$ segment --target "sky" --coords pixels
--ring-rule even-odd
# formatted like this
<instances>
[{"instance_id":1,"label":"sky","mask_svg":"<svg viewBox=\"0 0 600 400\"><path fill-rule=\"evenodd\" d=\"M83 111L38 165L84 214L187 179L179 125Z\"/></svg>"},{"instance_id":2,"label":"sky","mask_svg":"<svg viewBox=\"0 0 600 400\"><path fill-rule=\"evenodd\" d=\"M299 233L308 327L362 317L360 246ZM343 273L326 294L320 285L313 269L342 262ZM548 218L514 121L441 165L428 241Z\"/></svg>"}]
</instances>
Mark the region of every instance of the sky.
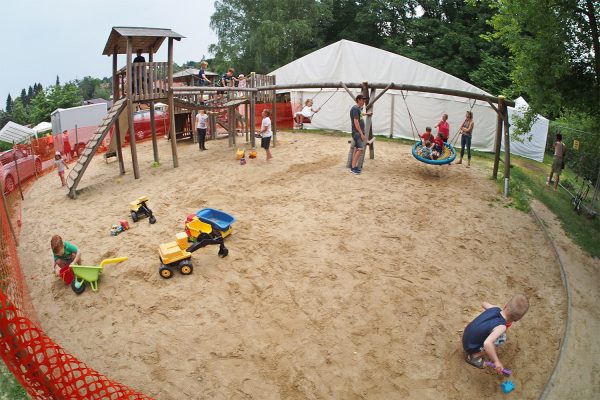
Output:
<instances>
[{"instance_id":1,"label":"sky","mask_svg":"<svg viewBox=\"0 0 600 400\"><path fill-rule=\"evenodd\" d=\"M203 0L146 0L142 1L120 0L18 0L2 2L2 14L0 18L0 31L2 58L0 77L0 109L5 109L7 94L14 99L20 95L22 89L39 82L45 88L55 83L57 74L61 84L88 76L99 78L112 76L112 57L101 55L113 26L168 28L186 37L180 41L174 41L174 62L180 64L189 61L200 61L203 56L209 56L208 47L217 41L216 34L209 28L210 18L214 11L214 2ZM154 61L167 61L167 40L165 40L159 51L154 57ZM126 57L122 54L118 59L118 69L125 65Z\"/></svg>"}]
</instances>

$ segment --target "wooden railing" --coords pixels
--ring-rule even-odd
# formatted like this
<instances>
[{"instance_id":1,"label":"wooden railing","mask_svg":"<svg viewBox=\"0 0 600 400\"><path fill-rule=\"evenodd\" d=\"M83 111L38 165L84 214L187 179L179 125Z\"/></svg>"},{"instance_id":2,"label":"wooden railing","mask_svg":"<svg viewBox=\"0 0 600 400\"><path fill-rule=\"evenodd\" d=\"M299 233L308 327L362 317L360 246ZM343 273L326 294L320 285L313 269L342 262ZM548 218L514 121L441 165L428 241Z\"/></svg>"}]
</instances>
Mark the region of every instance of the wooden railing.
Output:
<instances>
[{"instance_id":1,"label":"wooden railing","mask_svg":"<svg viewBox=\"0 0 600 400\"><path fill-rule=\"evenodd\" d=\"M146 101L156 99L163 99L167 98L169 88L168 83L168 62L146 62L142 63L132 63L132 101ZM119 87L119 92L122 98L127 91L126 67L124 67L117 72L117 79Z\"/></svg>"}]
</instances>

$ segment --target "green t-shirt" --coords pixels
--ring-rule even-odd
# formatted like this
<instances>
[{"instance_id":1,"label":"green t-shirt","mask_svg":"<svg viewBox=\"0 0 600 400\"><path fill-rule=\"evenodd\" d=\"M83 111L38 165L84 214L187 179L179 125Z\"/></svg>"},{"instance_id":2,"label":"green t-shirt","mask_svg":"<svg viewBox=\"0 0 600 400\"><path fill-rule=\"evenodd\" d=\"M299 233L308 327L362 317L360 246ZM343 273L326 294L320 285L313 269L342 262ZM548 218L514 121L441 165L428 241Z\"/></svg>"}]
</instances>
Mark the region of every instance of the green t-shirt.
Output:
<instances>
[{"instance_id":1,"label":"green t-shirt","mask_svg":"<svg viewBox=\"0 0 600 400\"><path fill-rule=\"evenodd\" d=\"M64 252L62 256L59 256L55 254L53 254L54 258L55 261L59 259L66 261L66 262L70 262L72 258L72 255L77 253L78 250L77 247L70 243L66 241L63 242L64 248Z\"/></svg>"}]
</instances>

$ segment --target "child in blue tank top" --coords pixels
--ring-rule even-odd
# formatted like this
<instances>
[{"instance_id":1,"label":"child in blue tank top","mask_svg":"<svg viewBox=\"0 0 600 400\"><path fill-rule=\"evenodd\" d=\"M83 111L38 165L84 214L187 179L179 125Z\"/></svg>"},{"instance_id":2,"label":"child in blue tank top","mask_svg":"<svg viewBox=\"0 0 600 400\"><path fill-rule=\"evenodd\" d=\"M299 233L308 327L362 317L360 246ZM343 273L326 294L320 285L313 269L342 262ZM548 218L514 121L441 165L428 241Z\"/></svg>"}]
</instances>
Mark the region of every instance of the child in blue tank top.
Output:
<instances>
[{"instance_id":1,"label":"child in blue tank top","mask_svg":"<svg viewBox=\"0 0 600 400\"><path fill-rule=\"evenodd\" d=\"M504 368L496 352L496 347L502 344L506 341L506 330L512 323L521 319L529 309L529 303L527 297L523 294L517 294L505 305L503 309L486 302L482 303L484 311L471 322L467 326L464 331L462 341L467 363L483 369L484 365L483 355L487 355L494 364L497 372L501 373Z\"/></svg>"}]
</instances>

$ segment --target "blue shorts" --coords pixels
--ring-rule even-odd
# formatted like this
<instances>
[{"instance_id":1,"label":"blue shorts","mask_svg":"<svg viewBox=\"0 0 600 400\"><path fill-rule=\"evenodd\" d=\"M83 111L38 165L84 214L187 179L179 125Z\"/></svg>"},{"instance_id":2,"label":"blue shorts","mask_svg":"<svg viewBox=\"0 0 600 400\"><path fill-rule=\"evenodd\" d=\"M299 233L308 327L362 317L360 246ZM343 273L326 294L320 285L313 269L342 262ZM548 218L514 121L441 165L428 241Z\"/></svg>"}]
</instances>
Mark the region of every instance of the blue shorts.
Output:
<instances>
[{"instance_id":1,"label":"blue shorts","mask_svg":"<svg viewBox=\"0 0 600 400\"><path fill-rule=\"evenodd\" d=\"M364 148L364 144L361 138L360 134L356 133L352 133L352 136L355 143L355 147L358 148L362 149Z\"/></svg>"},{"instance_id":2,"label":"blue shorts","mask_svg":"<svg viewBox=\"0 0 600 400\"><path fill-rule=\"evenodd\" d=\"M261 140L261 148L265 149L265 150L269 149L270 146L271 136L267 137L262 137Z\"/></svg>"}]
</instances>

